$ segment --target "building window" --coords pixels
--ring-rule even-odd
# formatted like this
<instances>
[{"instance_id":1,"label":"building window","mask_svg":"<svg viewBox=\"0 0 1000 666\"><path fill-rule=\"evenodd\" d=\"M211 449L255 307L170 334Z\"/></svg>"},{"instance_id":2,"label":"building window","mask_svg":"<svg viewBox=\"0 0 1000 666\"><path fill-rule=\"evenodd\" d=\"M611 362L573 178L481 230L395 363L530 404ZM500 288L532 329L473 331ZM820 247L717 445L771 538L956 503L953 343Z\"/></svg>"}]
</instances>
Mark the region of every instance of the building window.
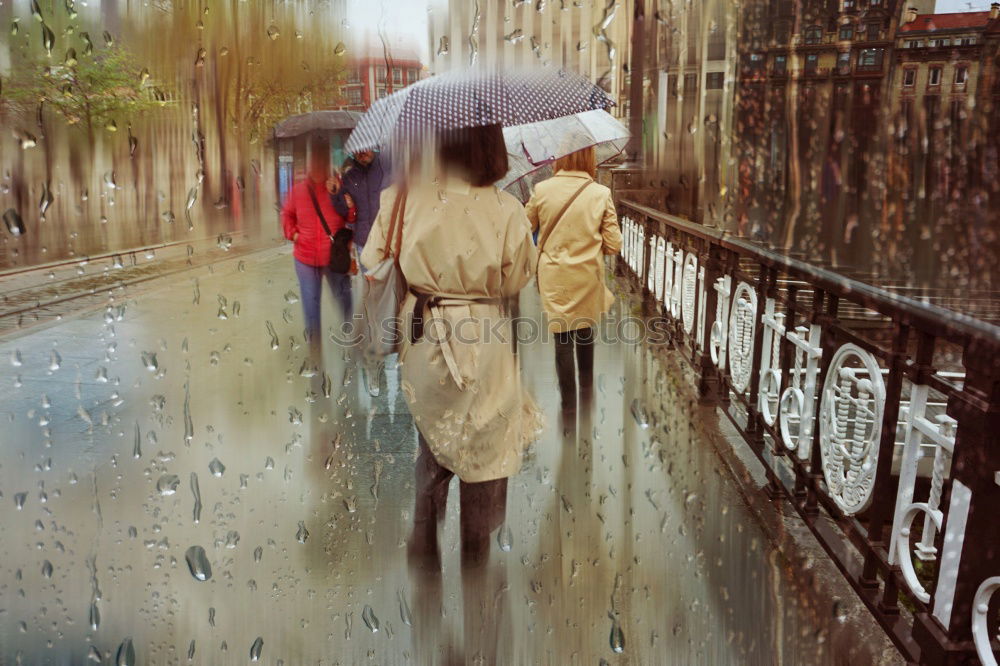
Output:
<instances>
[{"instance_id":1,"label":"building window","mask_svg":"<svg viewBox=\"0 0 1000 666\"><path fill-rule=\"evenodd\" d=\"M776 55L774 61L774 73L781 75L785 74L787 70L787 56L783 55Z\"/></svg>"},{"instance_id":2,"label":"building window","mask_svg":"<svg viewBox=\"0 0 1000 666\"><path fill-rule=\"evenodd\" d=\"M908 40L906 43L906 48L918 48L922 47L922 40Z\"/></svg>"},{"instance_id":3,"label":"building window","mask_svg":"<svg viewBox=\"0 0 1000 666\"><path fill-rule=\"evenodd\" d=\"M869 3L870 7L873 8L880 7L882 3L881 0L870 0Z\"/></svg>"},{"instance_id":4,"label":"building window","mask_svg":"<svg viewBox=\"0 0 1000 666\"><path fill-rule=\"evenodd\" d=\"M957 66L955 70L954 79L954 85L959 86L965 85L967 80L968 70L967 66Z\"/></svg>"},{"instance_id":5,"label":"building window","mask_svg":"<svg viewBox=\"0 0 1000 666\"><path fill-rule=\"evenodd\" d=\"M806 56L805 65L805 72L808 74L816 74L818 67L818 54L810 54Z\"/></svg>"},{"instance_id":6,"label":"building window","mask_svg":"<svg viewBox=\"0 0 1000 666\"><path fill-rule=\"evenodd\" d=\"M698 78L696 74L686 74L684 78L684 93L697 93L697 88Z\"/></svg>"},{"instance_id":7,"label":"building window","mask_svg":"<svg viewBox=\"0 0 1000 666\"><path fill-rule=\"evenodd\" d=\"M412 67L409 71L409 75L408 82L412 84L413 83L419 80L419 70Z\"/></svg>"},{"instance_id":8,"label":"building window","mask_svg":"<svg viewBox=\"0 0 1000 666\"><path fill-rule=\"evenodd\" d=\"M942 68L940 67L930 67L929 72L928 85L932 86L936 86L940 84L941 80Z\"/></svg>"},{"instance_id":9,"label":"building window","mask_svg":"<svg viewBox=\"0 0 1000 666\"><path fill-rule=\"evenodd\" d=\"M360 74L357 68L349 68L346 82L355 84L360 83Z\"/></svg>"},{"instance_id":10,"label":"building window","mask_svg":"<svg viewBox=\"0 0 1000 666\"><path fill-rule=\"evenodd\" d=\"M912 68L904 69L903 78L903 86L910 87L915 85L916 73L916 69Z\"/></svg>"},{"instance_id":11,"label":"building window","mask_svg":"<svg viewBox=\"0 0 1000 666\"><path fill-rule=\"evenodd\" d=\"M852 39L854 35L854 30L853 26L849 24L845 24L840 27L838 35L839 39L843 41Z\"/></svg>"},{"instance_id":12,"label":"building window","mask_svg":"<svg viewBox=\"0 0 1000 666\"><path fill-rule=\"evenodd\" d=\"M669 96L675 98L678 96L678 75L674 74L669 74L668 77L667 87Z\"/></svg>"},{"instance_id":13,"label":"building window","mask_svg":"<svg viewBox=\"0 0 1000 666\"><path fill-rule=\"evenodd\" d=\"M393 71L393 85L402 85L403 80L402 75L402 69L394 66Z\"/></svg>"},{"instance_id":14,"label":"building window","mask_svg":"<svg viewBox=\"0 0 1000 666\"><path fill-rule=\"evenodd\" d=\"M811 26L806 28L804 36L806 44L819 44L822 40L822 29L818 26Z\"/></svg>"},{"instance_id":15,"label":"building window","mask_svg":"<svg viewBox=\"0 0 1000 666\"><path fill-rule=\"evenodd\" d=\"M884 49L873 48L871 49L862 49L859 55L858 62L859 68L870 71L881 70L883 58Z\"/></svg>"},{"instance_id":16,"label":"building window","mask_svg":"<svg viewBox=\"0 0 1000 666\"><path fill-rule=\"evenodd\" d=\"M378 99L382 99L386 97L387 93L386 88L382 87L379 87L377 93L377 97Z\"/></svg>"},{"instance_id":17,"label":"building window","mask_svg":"<svg viewBox=\"0 0 1000 666\"><path fill-rule=\"evenodd\" d=\"M959 45L965 46L974 45L976 44L976 37L962 37L959 41Z\"/></svg>"},{"instance_id":18,"label":"building window","mask_svg":"<svg viewBox=\"0 0 1000 666\"><path fill-rule=\"evenodd\" d=\"M856 5L855 0L843 0L843 11L851 11L855 9Z\"/></svg>"},{"instance_id":19,"label":"building window","mask_svg":"<svg viewBox=\"0 0 1000 666\"><path fill-rule=\"evenodd\" d=\"M850 58L851 56L850 52L839 52L837 58L837 72L841 74L845 74L850 72Z\"/></svg>"},{"instance_id":20,"label":"building window","mask_svg":"<svg viewBox=\"0 0 1000 666\"><path fill-rule=\"evenodd\" d=\"M942 47L946 47L950 46L950 38L940 38L938 39L931 39L929 42L929 46L933 48Z\"/></svg>"},{"instance_id":21,"label":"building window","mask_svg":"<svg viewBox=\"0 0 1000 666\"><path fill-rule=\"evenodd\" d=\"M347 93L348 104L354 106L358 106L362 105L362 92L360 88L348 88Z\"/></svg>"},{"instance_id":22,"label":"building window","mask_svg":"<svg viewBox=\"0 0 1000 666\"><path fill-rule=\"evenodd\" d=\"M386 76L387 74L385 65L379 65L376 69L376 79L377 83L385 84L386 80Z\"/></svg>"},{"instance_id":23,"label":"building window","mask_svg":"<svg viewBox=\"0 0 1000 666\"><path fill-rule=\"evenodd\" d=\"M876 22L872 22L867 24L866 28L867 36L868 41L875 41L879 40L880 36L880 24Z\"/></svg>"},{"instance_id":24,"label":"building window","mask_svg":"<svg viewBox=\"0 0 1000 666\"><path fill-rule=\"evenodd\" d=\"M706 89L722 89L724 82L724 72L709 72L706 76Z\"/></svg>"}]
</instances>

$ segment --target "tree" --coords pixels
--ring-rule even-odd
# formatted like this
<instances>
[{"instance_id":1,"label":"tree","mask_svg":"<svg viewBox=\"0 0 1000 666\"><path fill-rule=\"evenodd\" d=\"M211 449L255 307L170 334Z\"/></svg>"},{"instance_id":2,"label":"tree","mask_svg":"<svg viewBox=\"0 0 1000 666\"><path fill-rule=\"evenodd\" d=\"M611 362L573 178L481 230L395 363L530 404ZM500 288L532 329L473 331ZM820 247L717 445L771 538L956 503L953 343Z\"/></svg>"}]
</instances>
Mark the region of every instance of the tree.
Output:
<instances>
[{"instance_id":1,"label":"tree","mask_svg":"<svg viewBox=\"0 0 1000 666\"><path fill-rule=\"evenodd\" d=\"M27 112L40 104L62 116L68 124L80 124L86 128L92 146L95 128L102 127L115 130L119 121L126 122L136 115L166 104L166 97L159 88L148 85L148 70L137 68L131 55L121 47L114 45L78 58L74 50L70 48L62 64L54 65L47 59L30 60L16 71L21 72L5 85L4 96L14 107Z\"/></svg>"}]
</instances>

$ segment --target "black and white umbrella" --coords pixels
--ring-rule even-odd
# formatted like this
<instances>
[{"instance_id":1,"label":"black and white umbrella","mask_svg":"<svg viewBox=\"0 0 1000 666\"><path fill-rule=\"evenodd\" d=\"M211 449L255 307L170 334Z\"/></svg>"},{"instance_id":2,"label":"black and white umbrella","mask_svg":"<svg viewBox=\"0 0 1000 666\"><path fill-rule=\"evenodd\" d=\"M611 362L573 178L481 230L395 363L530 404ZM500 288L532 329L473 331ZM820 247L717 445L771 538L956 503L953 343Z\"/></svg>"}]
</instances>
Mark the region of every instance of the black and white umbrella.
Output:
<instances>
[{"instance_id":1,"label":"black and white umbrella","mask_svg":"<svg viewBox=\"0 0 1000 666\"><path fill-rule=\"evenodd\" d=\"M614 103L605 91L581 76L561 69L545 68L496 71L474 69L446 73L423 80L376 102L363 116L344 147L349 153L415 143L431 137L438 131L499 124L506 127L554 119L590 110L610 108Z\"/></svg>"}]
</instances>

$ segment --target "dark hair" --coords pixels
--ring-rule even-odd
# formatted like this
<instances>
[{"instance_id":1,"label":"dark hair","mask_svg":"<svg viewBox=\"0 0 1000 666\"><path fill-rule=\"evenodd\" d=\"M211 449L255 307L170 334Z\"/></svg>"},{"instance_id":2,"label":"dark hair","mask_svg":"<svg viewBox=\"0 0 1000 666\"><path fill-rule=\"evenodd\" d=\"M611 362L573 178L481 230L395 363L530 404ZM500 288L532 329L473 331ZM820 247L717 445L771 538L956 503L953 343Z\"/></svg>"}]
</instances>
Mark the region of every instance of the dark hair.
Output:
<instances>
[{"instance_id":1,"label":"dark hair","mask_svg":"<svg viewBox=\"0 0 1000 666\"><path fill-rule=\"evenodd\" d=\"M482 187L491 185L501 179L508 171L508 158L502 129L499 124L460 129L443 132L438 137L438 157L443 166L456 171L468 179L473 186Z\"/></svg>"}]
</instances>

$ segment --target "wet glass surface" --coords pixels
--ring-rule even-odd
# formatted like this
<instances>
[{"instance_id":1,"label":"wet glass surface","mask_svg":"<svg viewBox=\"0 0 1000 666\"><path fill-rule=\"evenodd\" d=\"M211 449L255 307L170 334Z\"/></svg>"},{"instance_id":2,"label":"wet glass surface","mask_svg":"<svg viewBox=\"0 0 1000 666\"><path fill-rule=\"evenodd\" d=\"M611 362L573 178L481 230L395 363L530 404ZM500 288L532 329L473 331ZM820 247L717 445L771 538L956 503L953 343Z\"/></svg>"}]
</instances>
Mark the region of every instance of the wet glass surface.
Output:
<instances>
[{"instance_id":1,"label":"wet glass surface","mask_svg":"<svg viewBox=\"0 0 1000 666\"><path fill-rule=\"evenodd\" d=\"M691 402L690 391L643 346L598 347L596 405L567 440L553 417L520 474L510 479L507 523L492 536L489 568L463 590L459 568L456 486L442 536L443 574L439 580L407 570L405 541L411 528L416 434L390 363L379 398L371 398L338 348L328 344L321 370L314 376L301 340L301 317L290 257L278 255L197 279L186 279L110 311L81 317L0 346L5 364L2 404L4 460L0 470L5 536L0 551L0 641L6 659L19 655L24 663L79 663L90 653L112 660L128 638L137 663L187 663L238 663L257 649L266 663L432 663L484 653L499 663L657 663L775 663L834 663L828 641L842 619L805 603L700 432L707 413ZM558 411L551 345L539 342L519 348L529 381L548 415ZM463 607L485 601L495 633L469 634L463 628ZM537 295L525 292L524 315L537 313Z\"/></svg>"}]
</instances>

